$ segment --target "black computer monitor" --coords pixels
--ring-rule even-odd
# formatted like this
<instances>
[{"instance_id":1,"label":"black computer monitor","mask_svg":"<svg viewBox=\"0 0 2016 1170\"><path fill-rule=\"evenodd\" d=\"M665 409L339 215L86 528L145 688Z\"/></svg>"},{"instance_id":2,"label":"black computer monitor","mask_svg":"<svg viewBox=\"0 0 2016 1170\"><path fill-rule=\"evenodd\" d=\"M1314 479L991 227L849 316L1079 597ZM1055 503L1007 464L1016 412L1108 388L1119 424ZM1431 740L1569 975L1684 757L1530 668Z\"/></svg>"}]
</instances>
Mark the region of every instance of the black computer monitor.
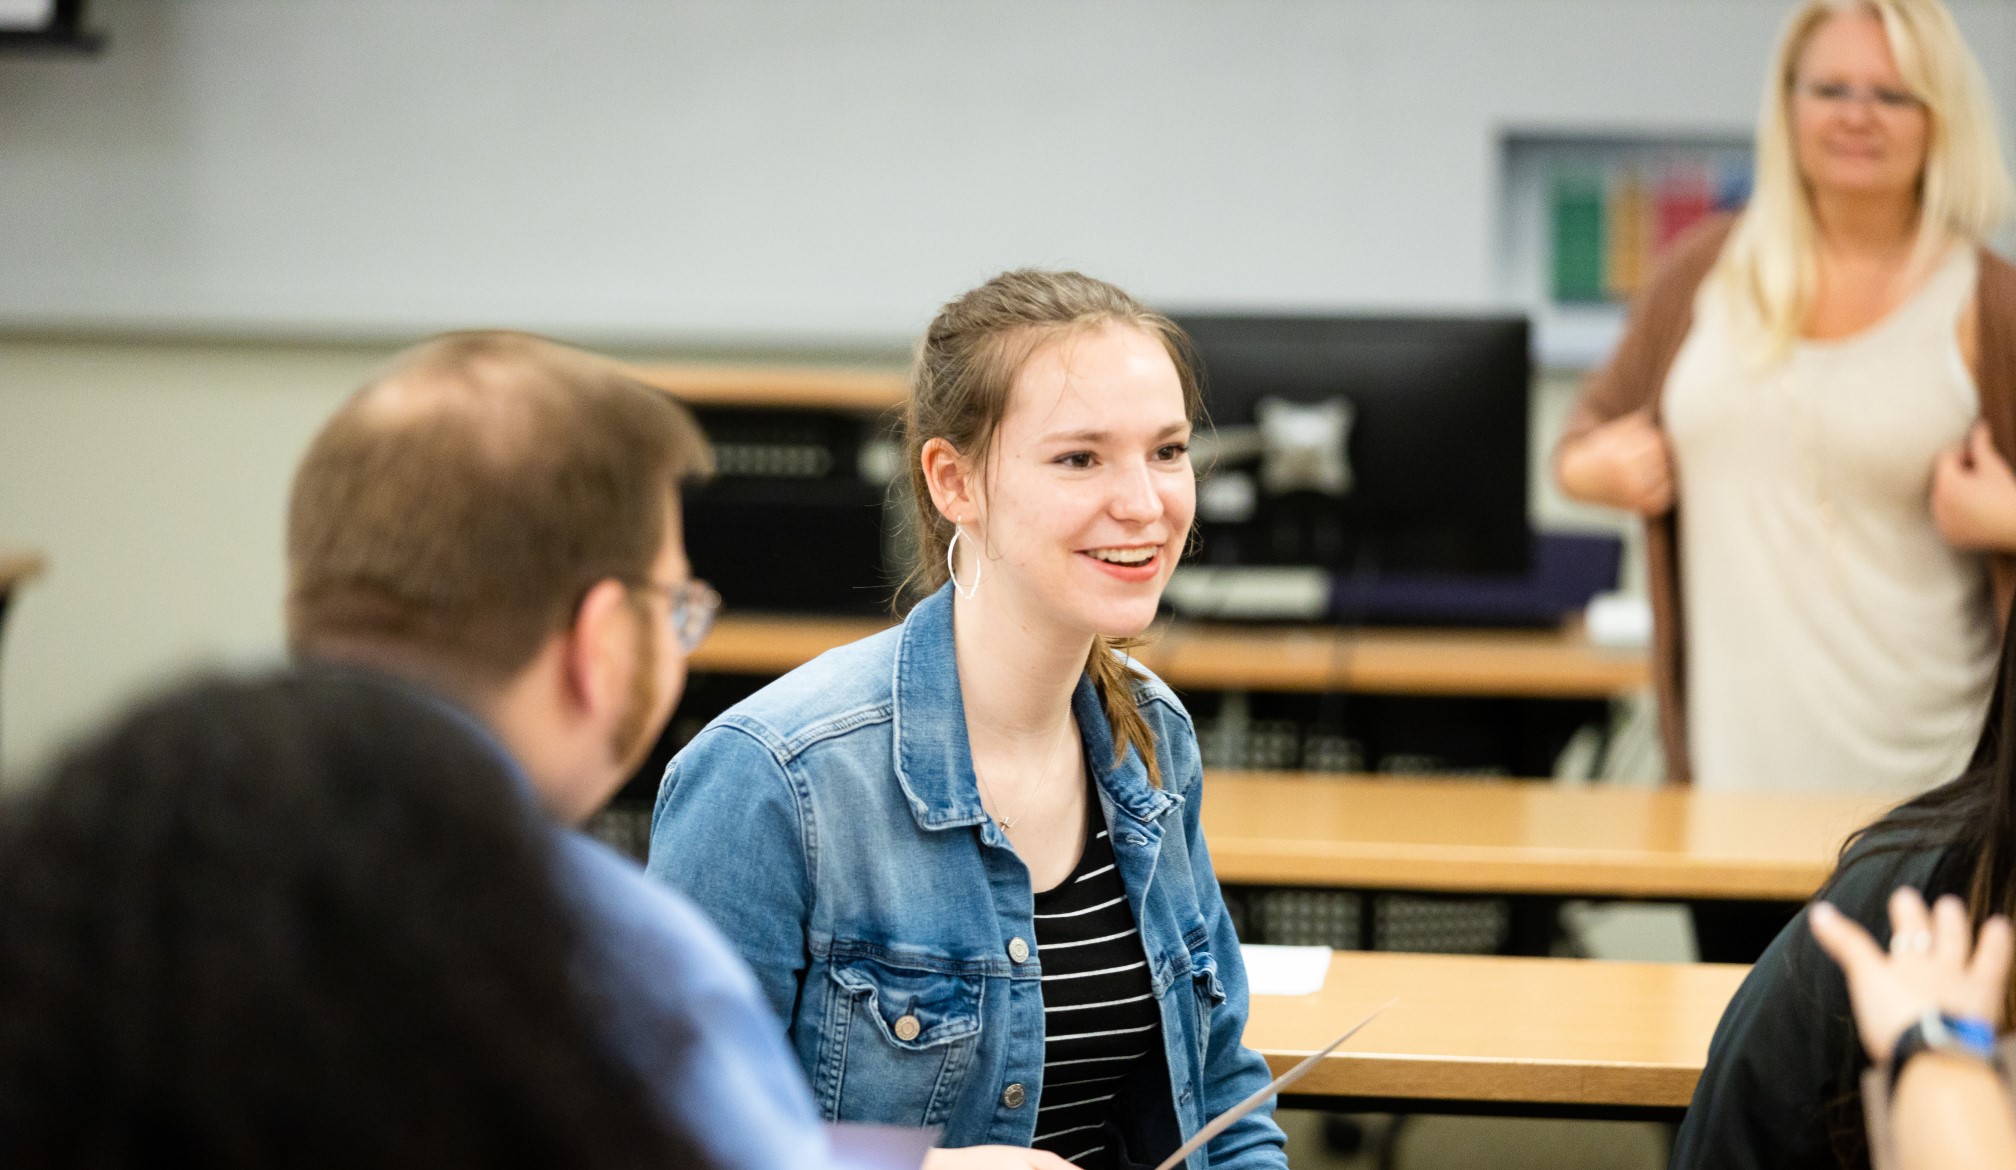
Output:
<instances>
[{"instance_id":1,"label":"black computer monitor","mask_svg":"<svg viewBox=\"0 0 2016 1170\"><path fill-rule=\"evenodd\" d=\"M1221 431L1217 465L1200 491L1201 548L1192 563L1219 566L1313 566L1356 578L1419 573L1506 576L1527 572L1531 541L1528 519L1529 322L1523 317L1299 316L1178 314L1176 319L1195 344L1212 424ZM1343 483L1331 451L1321 449L1334 435L1340 412L1349 415L1342 437Z\"/></svg>"}]
</instances>

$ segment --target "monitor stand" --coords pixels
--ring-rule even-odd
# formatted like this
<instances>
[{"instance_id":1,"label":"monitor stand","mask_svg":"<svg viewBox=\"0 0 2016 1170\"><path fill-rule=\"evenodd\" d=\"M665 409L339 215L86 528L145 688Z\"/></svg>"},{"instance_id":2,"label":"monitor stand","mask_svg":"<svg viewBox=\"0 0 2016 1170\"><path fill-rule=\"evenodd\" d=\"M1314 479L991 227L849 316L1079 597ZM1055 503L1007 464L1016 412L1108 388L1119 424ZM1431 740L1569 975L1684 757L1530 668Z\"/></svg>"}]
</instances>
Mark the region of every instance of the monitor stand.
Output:
<instances>
[{"instance_id":1,"label":"monitor stand","mask_svg":"<svg viewBox=\"0 0 2016 1170\"><path fill-rule=\"evenodd\" d=\"M1163 595L1174 611L1183 617L1210 620L1322 621L1329 617L1332 598L1332 573L1325 569L1300 566L1212 566L1192 565L1177 568Z\"/></svg>"}]
</instances>

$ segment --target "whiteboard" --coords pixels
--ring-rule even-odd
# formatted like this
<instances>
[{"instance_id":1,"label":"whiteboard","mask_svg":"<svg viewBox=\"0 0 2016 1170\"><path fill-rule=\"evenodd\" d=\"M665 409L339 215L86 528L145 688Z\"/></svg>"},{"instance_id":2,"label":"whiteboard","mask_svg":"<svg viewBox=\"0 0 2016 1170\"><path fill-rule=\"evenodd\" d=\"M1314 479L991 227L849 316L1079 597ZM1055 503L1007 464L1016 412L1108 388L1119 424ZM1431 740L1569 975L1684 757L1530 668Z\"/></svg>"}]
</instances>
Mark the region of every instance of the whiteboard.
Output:
<instances>
[{"instance_id":1,"label":"whiteboard","mask_svg":"<svg viewBox=\"0 0 2016 1170\"><path fill-rule=\"evenodd\" d=\"M1507 127L1747 133L1784 5L1766 0L431 0L97 0L92 18L112 39L100 58L0 58L0 328L394 337L460 324L513 324L589 340L776 342L885 341L912 336L943 300L1006 266L1076 265L1167 307L1471 309L1497 305L1497 138ZM2016 107L2016 4L1961 0L1954 5L2006 111Z\"/></svg>"}]
</instances>

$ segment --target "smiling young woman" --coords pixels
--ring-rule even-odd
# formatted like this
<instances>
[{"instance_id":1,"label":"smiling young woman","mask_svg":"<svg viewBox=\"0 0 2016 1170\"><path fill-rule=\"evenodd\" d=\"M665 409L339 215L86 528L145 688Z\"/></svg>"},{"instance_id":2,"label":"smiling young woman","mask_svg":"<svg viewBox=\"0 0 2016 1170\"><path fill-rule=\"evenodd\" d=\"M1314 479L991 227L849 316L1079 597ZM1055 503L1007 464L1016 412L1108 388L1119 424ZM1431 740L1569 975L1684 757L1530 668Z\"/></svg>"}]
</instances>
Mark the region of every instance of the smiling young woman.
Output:
<instances>
[{"instance_id":1,"label":"smiling young woman","mask_svg":"<svg viewBox=\"0 0 2016 1170\"><path fill-rule=\"evenodd\" d=\"M1190 719L1170 689L1126 659L1122 647L1147 627L1191 530L1196 488L1187 445L1201 400L1181 332L1116 288L1076 273L1008 272L947 305L925 334L905 421L919 554L910 584L928 591L899 628L822 656L722 715L673 760L657 799L649 868L707 908L750 963L782 1016L828 1118L943 1128L933 1167L1124 1166L1159 1162L1210 1118L1267 1083L1265 1062L1241 1044L1246 1010L1244 967L1200 833L1201 763ZM1225 1130L1192 1163L1244 1169L1285 1166L1280 1130L1263 1110Z\"/></svg>"}]
</instances>

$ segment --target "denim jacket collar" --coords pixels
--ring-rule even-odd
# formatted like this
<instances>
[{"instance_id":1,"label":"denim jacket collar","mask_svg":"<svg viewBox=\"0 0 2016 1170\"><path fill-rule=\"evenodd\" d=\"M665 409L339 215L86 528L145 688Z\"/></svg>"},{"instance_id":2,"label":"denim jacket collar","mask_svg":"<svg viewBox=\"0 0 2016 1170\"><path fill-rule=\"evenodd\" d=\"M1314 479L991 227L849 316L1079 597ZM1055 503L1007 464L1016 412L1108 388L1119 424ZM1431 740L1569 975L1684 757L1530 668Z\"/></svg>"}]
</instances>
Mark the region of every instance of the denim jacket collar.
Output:
<instances>
[{"instance_id":1,"label":"denim jacket collar","mask_svg":"<svg viewBox=\"0 0 2016 1170\"><path fill-rule=\"evenodd\" d=\"M920 829L933 830L979 824L987 820L972 767L956 661L950 584L916 604L902 625L892 681L896 774ZM1101 792L1119 810L1145 825L1181 804L1181 797L1150 785L1140 755L1132 749L1118 765L1114 765L1112 731L1089 675L1081 675L1072 700L1089 768Z\"/></svg>"}]
</instances>

